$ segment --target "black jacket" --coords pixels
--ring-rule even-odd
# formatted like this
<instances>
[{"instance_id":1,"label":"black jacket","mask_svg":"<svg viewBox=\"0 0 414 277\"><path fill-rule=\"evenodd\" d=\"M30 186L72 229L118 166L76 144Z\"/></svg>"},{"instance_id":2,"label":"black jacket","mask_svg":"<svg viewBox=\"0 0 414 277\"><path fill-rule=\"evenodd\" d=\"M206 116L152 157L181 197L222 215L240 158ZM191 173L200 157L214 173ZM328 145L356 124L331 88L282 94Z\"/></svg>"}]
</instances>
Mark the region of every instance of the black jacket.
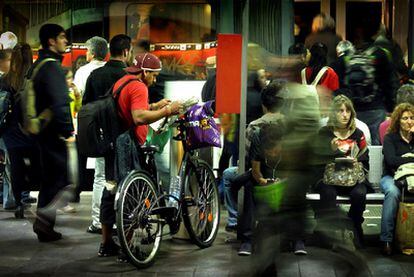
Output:
<instances>
[{"instance_id":1,"label":"black jacket","mask_svg":"<svg viewBox=\"0 0 414 277\"><path fill-rule=\"evenodd\" d=\"M88 77L82 101L83 105L97 100L102 96L105 95L116 81L123 77L126 73L125 69L126 65L124 62L115 60L109 60L104 66L97 69L91 72L90 76Z\"/></svg>"},{"instance_id":2,"label":"black jacket","mask_svg":"<svg viewBox=\"0 0 414 277\"><path fill-rule=\"evenodd\" d=\"M70 136L74 131L70 108L70 103L69 92L64 73L61 67L62 56L49 50L43 49L39 51L39 58L30 69L28 74L31 75L35 66L42 60L48 58L52 58L58 60L55 62L48 62L40 68L34 80L34 87L36 95L36 108L38 113L50 107L53 113L53 117L50 123L43 132L47 137L49 134L60 135L66 138Z\"/></svg>"}]
</instances>

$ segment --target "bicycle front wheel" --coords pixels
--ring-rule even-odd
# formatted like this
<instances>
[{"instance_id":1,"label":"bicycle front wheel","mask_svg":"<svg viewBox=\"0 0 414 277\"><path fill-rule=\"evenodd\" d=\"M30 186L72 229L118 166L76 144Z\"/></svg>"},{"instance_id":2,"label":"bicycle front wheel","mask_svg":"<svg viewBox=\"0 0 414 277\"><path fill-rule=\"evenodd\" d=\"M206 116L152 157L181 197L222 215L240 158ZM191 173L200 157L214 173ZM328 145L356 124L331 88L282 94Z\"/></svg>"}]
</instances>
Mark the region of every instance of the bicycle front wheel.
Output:
<instances>
[{"instance_id":1,"label":"bicycle front wheel","mask_svg":"<svg viewBox=\"0 0 414 277\"><path fill-rule=\"evenodd\" d=\"M185 181L185 195L183 205L183 217L184 223L191 239L195 244L201 248L205 248L211 246L215 239L219 228L220 212L220 208L219 197L214 174L210 167L206 162L199 160L196 164L191 163L189 166Z\"/></svg>"},{"instance_id":2,"label":"bicycle front wheel","mask_svg":"<svg viewBox=\"0 0 414 277\"><path fill-rule=\"evenodd\" d=\"M157 191L152 179L144 171L133 171L122 181L120 189L117 195L117 200L116 204L117 210L116 214L117 220L117 229L118 235L122 249L129 258L132 264L139 268L146 268L152 264L160 246L162 231L162 226L159 215L152 214L153 209L159 207L157 199Z\"/></svg>"}]
</instances>

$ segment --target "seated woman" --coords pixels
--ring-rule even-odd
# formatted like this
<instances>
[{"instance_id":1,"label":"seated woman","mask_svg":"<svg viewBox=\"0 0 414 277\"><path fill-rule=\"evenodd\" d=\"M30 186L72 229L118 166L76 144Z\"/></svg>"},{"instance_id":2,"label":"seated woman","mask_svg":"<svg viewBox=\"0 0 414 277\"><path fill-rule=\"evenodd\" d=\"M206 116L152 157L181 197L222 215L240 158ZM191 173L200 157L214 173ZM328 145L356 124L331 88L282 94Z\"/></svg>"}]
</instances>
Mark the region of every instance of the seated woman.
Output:
<instances>
[{"instance_id":1,"label":"seated woman","mask_svg":"<svg viewBox=\"0 0 414 277\"><path fill-rule=\"evenodd\" d=\"M356 114L350 99L343 95L338 95L333 100L327 126L321 128L318 135L318 144L317 153L320 159L320 163L325 165L333 162L338 158L348 158L349 165L357 166L360 161L364 169L367 170L369 166L368 148L364 134L360 129L356 128L355 118ZM338 194L350 196L351 206L348 213L348 217L352 219L353 226L360 243L363 244L363 237L362 224L364 220L363 215L366 204L366 196L367 188L363 172L361 172L362 176L355 184L347 186L340 183L328 183L325 177L319 186L320 194L320 214L321 218L330 220L338 218L340 211L336 209L336 198ZM346 222L335 222L339 225ZM324 177L327 176L326 171ZM329 222L328 226L331 226Z\"/></svg>"},{"instance_id":2,"label":"seated woman","mask_svg":"<svg viewBox=\"0 0 414 277\"><path fill-rule=\"evenodd\" d=\"M381 189L385 195L382 211L380 240L384 243L382 250L383 254L388 255L392 255L392 245L399 202L401 195L401 191L395 184L394 179L394 175L398 167L406 163L410 163L414 162L414 158L401 156L408 153L413 153L414 142L412 132L414 132L414 106L408 103L402 103L395 108L391 116L391 122L387 133L384 138L383 146L384 162L384 175L380 182Z\"/></svg>"}]
</instances>

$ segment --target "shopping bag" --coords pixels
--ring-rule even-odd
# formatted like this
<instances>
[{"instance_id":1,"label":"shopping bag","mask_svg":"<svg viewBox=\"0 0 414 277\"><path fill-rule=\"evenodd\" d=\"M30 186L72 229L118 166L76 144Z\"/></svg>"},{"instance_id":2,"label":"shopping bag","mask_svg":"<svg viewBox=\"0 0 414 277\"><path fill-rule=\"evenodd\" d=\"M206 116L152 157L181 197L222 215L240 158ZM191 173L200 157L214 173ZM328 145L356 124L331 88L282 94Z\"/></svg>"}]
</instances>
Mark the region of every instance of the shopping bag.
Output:
<instances>
[{"instance_id":1,"label":"shopping bag","mask_svg":"<svg viewBox=\"0 0 414 277\"><path fill-rule=\"evenodd\" d=\"M414 254L414 203L410 203L400 202L399 207L397 218L396 231L396 237L397 245L403 254L411 255Z\"/></svg>"},{"instance_id":2,"label":"shopping bag","mask_svg":"<svg viewBox=\"0 0 414 277\"><path fill-rule=\"evenodd\" d=\"M282 199L285 186L285 181L283 180L278 180L277 182L270 184L264 185L257 185L253 187L253 193L256 204L257 202L259 205L263 204L269 207L272 211L276 212L279 211Z\"/></svg>"},{"instance_id":3,"label":"shopping bag","mask_svg":"<svg viewBox=\"0 0 414 277\"><path fill-rule=\"evenodd\" d=\"M186 129L187 135L186 146L191 150L210 146L221 147L220 135L220 131L217 125L214 120L213 116L213 112L211 108L213 101L209 101L204 104L197 104L190 108L186 113L187 128Z\"/></svg>"}]
</instances>

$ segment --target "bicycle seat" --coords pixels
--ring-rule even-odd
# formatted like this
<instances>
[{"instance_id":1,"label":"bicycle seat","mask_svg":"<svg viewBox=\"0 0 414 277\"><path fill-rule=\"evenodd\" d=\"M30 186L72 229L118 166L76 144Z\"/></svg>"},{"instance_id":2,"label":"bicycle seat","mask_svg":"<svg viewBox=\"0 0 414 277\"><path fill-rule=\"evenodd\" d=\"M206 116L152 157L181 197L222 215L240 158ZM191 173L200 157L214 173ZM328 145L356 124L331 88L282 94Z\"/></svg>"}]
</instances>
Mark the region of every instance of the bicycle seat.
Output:
<instances>
[{"instance_id":1,"label":"bicycle seat","mask_svg":"<svg viewBox=\"0 0 414 277\"><path fill-rule=\"evenodd\" d=\"M142 145L141 148L142 151L145 152L157 152L159 151L159 147L155 145Z\"/></svg>"}]
</instances>

